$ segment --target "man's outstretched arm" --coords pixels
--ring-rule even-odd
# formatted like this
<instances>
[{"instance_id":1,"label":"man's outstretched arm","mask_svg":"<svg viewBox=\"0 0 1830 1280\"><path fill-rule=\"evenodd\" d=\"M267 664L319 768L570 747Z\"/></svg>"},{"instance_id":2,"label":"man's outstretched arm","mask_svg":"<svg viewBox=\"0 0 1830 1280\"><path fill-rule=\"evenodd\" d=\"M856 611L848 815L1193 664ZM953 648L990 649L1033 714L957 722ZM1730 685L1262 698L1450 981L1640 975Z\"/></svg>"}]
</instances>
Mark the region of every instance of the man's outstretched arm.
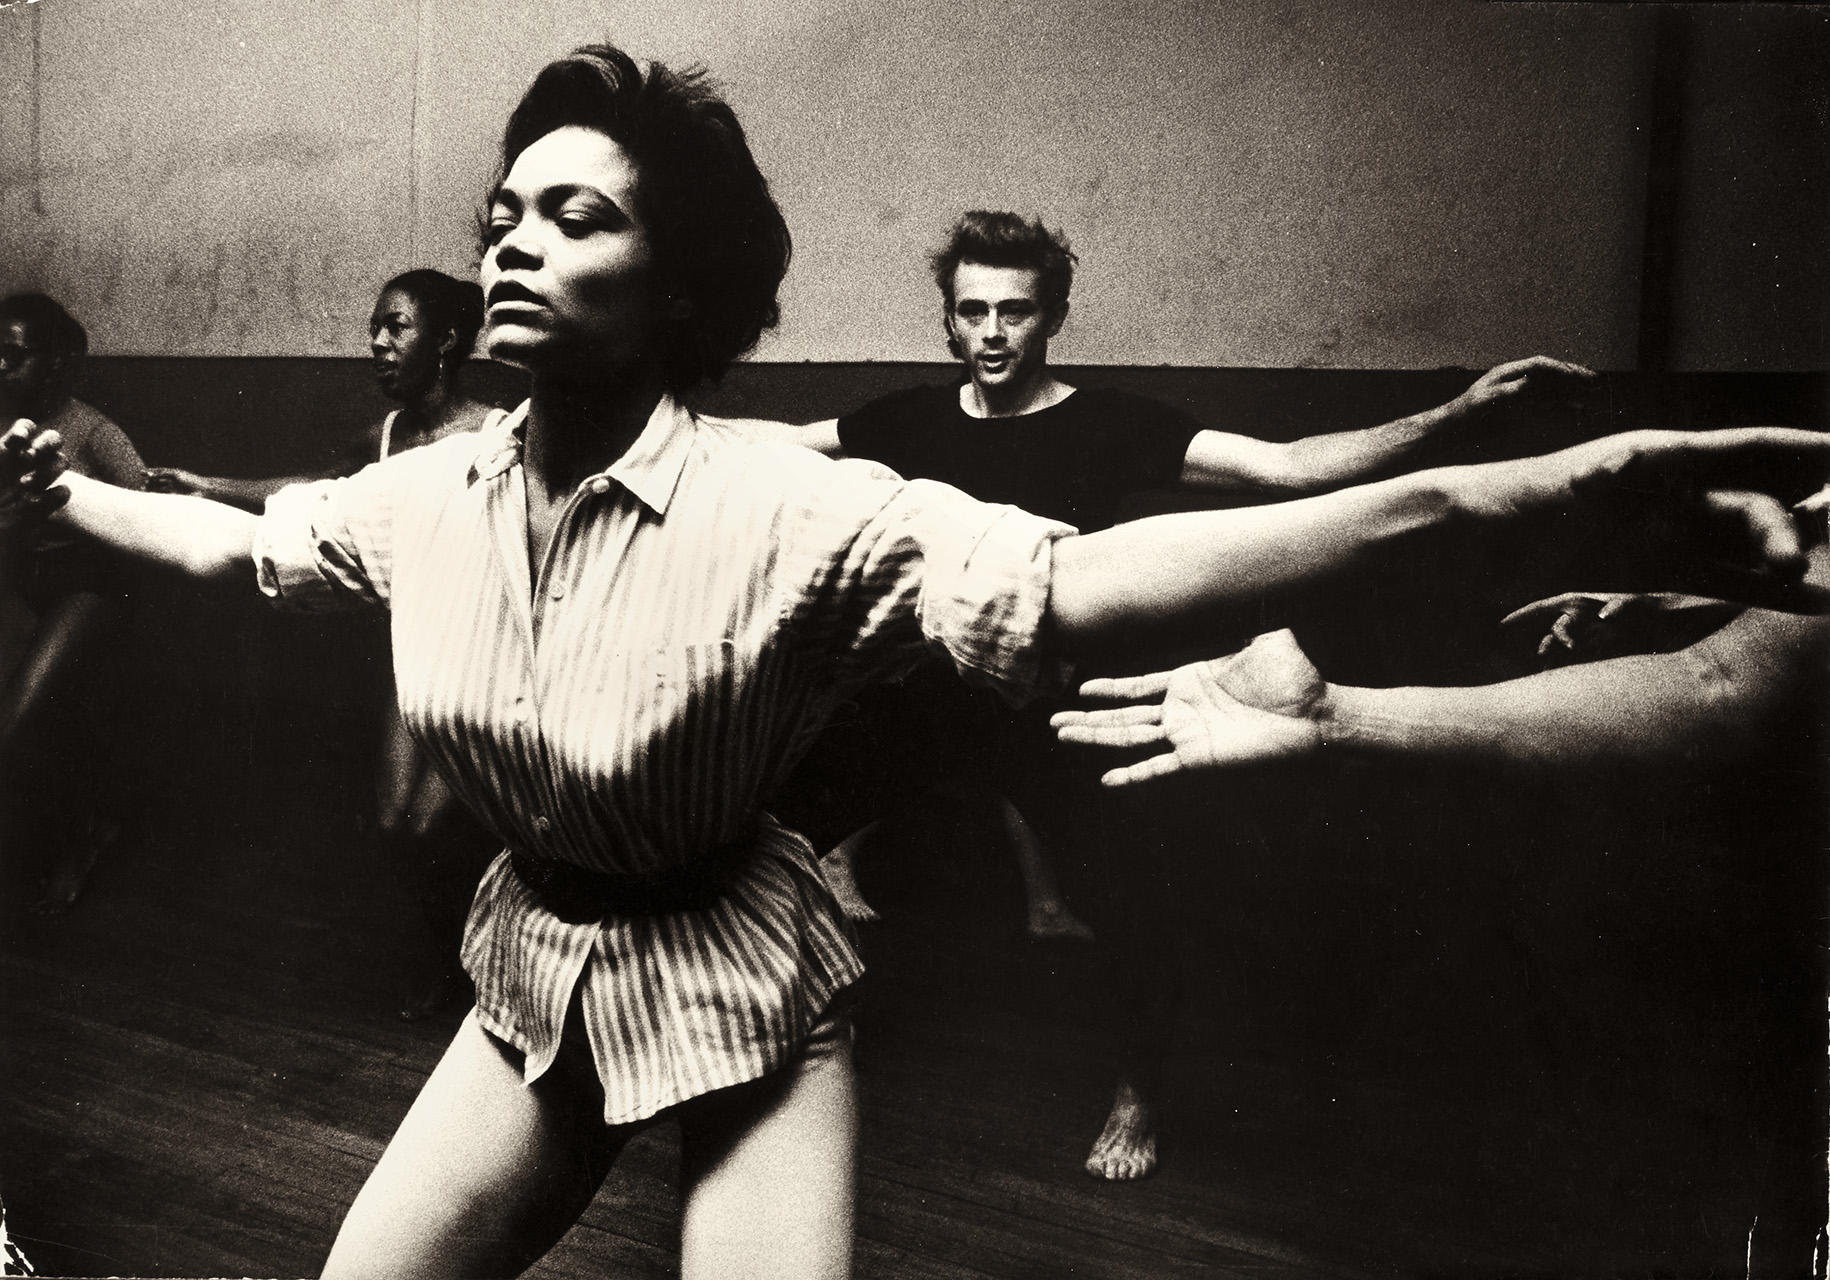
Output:
<instances>
[{"instance_id":1,"label":"man's outstretched arm","mask_svg":"<svg viewBox=\"0 0 1830 1280\"><path fill-rule=\"evenodd\" d=\"M1492 368L1452 402L1371 428L1315 435L1280 444L1231 433L1204 429L1191 440L1179 479L1183 488L1214 495L1293 495L1317 493L1406 471L1475 430L1486 428L1509 415L1568 398L1594 379L1595 374L1580 366L1538 355Z\"/></svg>"}]
</instances>

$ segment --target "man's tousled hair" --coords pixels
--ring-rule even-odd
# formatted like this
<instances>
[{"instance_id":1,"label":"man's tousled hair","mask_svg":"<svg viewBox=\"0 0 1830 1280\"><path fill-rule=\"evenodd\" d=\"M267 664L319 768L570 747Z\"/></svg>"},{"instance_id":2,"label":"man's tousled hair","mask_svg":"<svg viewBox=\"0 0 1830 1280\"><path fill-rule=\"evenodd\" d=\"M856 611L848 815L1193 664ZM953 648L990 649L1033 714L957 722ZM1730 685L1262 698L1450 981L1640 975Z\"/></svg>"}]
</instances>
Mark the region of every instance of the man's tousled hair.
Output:
<instances>
[{"instance_id":1,"label":"man's tousled hair","mask_svg":"<svg viewBox=\"0 0 1830 1280\"><path fill-rule=\"evenodd\" d=\"M1068 303L1077 258L1062 232L1046 228L1040 220L1004 211L970 210L961 215L929 258L933 276L943 295L945 312L952 314L956 269L964 262L999 268L1029 269L1037 272L1041 306L1052 317L1061 317ZM947 336L949 351L957 358L964 357L949 328Z\"/></svg>"}]
</instances>

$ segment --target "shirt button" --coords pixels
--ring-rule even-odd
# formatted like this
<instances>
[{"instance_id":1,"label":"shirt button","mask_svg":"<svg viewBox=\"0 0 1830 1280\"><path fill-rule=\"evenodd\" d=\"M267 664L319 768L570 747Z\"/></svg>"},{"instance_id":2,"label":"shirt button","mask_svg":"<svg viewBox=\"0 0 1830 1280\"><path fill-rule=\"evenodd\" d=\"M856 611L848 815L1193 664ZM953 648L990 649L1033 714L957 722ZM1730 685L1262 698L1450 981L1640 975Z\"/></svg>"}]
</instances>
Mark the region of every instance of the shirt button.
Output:
<instances>
[{"instance_id":1,"label":"shirt button","mask_svg":"<svg viewBox=\"0 0 1830 1280\"><path fill-rule=\"evenodd\" d=\"M526 722L530 716L530 707L528 701L525 697L516 697L513 705L514 715L517 721Z\"/></svg>"},{"instance_id":2,"label":"shirt button","mask_svg":"<svg viewBox=\"0 0 1830 1280\"><path fill-rule=\"evenodd\" d=\"M554 580L549 587L549 595L554 600L559 600L563 598L565 594L565 587L563 583Z\"/></svg>"},{"instance_id":3,"label":"shirt button","mask_svg":"<svg viewBox=\"0 0 1830 1280\"><path fill-rule=\"evenodd\" d=\"M601 496L607 493L611 487L610 482L607 478L599 476L592 479L588 482L589 491L595 495Z\"/></svg>"},{"instance_id":4,"label":"shirt button","mask_svg":"<svg viewBox=\"0 0 1830 1280\"><path fill-rule=\"evenodd\" d=\"M551 830L552 825L550 819L544 815L535 818L533 825L536 832L543 835L548 834Z\"/></svg>"}]
</instances>

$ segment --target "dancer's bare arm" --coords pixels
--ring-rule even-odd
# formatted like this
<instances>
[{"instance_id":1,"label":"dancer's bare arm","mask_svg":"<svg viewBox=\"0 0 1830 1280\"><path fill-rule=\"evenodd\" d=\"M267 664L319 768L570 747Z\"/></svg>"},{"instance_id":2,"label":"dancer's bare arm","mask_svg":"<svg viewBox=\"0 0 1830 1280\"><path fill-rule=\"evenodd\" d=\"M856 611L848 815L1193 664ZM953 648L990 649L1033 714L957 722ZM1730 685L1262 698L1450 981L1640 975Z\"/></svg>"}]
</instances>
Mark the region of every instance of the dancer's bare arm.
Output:
<instances>
[{"instance_id":1,"label":"dancer's bare arm","mask_svg":"<svg viewBox=\"0 0 1830 1280\"><path fill-rule=\"evenodd\" d=\"M1057 543L1050 613L1068 653L1123 646L1134 650L1167 640L1193 620L1211 620L1242 631L1279 625L1294 599L1337 573L1390 573L1402 563L1391 551L1429 545L1472 556L1499 547L1501 536L1544 553L1547 565L1579 558L1599 575L1648 590L1677 589L1750 602L1798 607L1814 594L1799 584L1805 567L1803 543L1788 506L1816 488L1830 459L1830 435L1782 429L1744 429L1703 433L1637 432L1598 440L1539 458L1427 471L1326 495L1252 509L1163 515Z\"/></svg>"},{"instance_id":2,"label":"dancer's bare arm","mask_svg":"<svg viewBox=\"0 0 1830 1280\"><path fill-rule=\"evenodd\" d=\"M1676 652L1623 656L1551 670L1487 686L1366 689L1325 682L1287 631L1261 636L1239 654L1137 679L1090 681L1081 691L1090 698L1123 699L1131 705L1058 714L1054 720L1062 740L1153 751L1151 758L1106 774L1108 784L1124 785L1179 772L1332 752L1421 759L1448 758L1567 768L1618 762L1650 763L1743 754L1760 746L1781 720L1822 699L1830 657L1830 617L1746 608L1719 629ZM1808 580L1830 586L1830 549L1813 550Z\"/></svg>"},{"instance_id":3,"label":"dancer's bare arm","mask_svg":"<svg viewBox=\"0 0 1830 1280\"><path fill-rule=\"evenodd\" d=\"M1471 431L1489 430L1510 417L1568 399L1593 382L1595 374L1580 366L1539 355L1494 367L1453 400L1429 410L1374 427L1313 435L1281 444L1233 433L1204 429L1189 444L1180 478L1182 486L1202 493L1298 496L1364 482L1411 468L1436 451L1465 439Z\"/></svg>"},{"instance_id":4,"label":"dancer's bare arm","mask_svg":"<svg viewBox=\"0 0 1830 1280\"><path fill-rule=\"evenodd\" d=\"M250 513L199 498L134 491L64 471L58 435L21 419L0 438L0 524L38 517L43 512L121 552L199 578L224 578L247 573L256 518Z\"/></svg>"}]
</instances>

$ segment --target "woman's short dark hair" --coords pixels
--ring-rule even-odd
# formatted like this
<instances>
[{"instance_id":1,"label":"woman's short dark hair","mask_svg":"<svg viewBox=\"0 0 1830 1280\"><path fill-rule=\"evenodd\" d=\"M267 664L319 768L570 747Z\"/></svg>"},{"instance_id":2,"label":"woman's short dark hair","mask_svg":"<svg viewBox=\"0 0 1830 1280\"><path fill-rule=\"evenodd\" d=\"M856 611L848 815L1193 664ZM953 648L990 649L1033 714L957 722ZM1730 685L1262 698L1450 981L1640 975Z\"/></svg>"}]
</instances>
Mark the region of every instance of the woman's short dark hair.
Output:
<instances>
[{"instance_id":1,"label":"woman's short dark hair","mask_svg":"<svg viewBox=\"0 0 1830 1280\"><path fill-rule=\"evenodd\" d=\"M21 292L0 299L0 322L20 321L57 356L82 356L88 352L88 340L85 328L56 300L40 292Z\"/></svg>"},{"instance_id":2,"label":"woman's short dark hair","mask_svg":"<svg viewBox=\"0 0 1830 1280\"><path fill-rule=\"evenodd\" d=\"M993 267L1028 269L1038 271L1042 305L1052 312L1059 312L1069 300L1076 257L1063 233L1046 228L1039 219L1028 219L1012 212L973 210L962 214L930 259L933 274L950 310L952 303L955 271L965 261Z\"/></svg>"},{"instance_id":3,"label":"woman's short dark hair","mask_svg":"<svg viewBox=\"0 0 1830 1280\"><path fill-rule=\"evenodd\" d=\"M592 44L551 63L539 73L509 119L503 142L502 177L524 149L558 128L578 125L605 133L625 151L635 166L638 211L653 243L665 283L690 305L664 354L664 383L674 392L719 375L780 320L777 293L792 254L789 230L748 147L743 128L701 67L674 71L659 63L640 64L616 47Z\"/></svg>"},{"instance_id":4,"label":"woman's short dark hair","mask_svg":"<svg viewBox=\"0 0 1830 1280\"><path fill-rule=\"evenodd\" d=\"M431 268L418 268L404 272L387 281L380 292L399 290L414 298L429 326L440 331L447 329L454 331L457 341L452 353L455 367L469 357L484 317L484 299L481 287L474 281L460 280Z\"/></svg>"}]
</instances>

